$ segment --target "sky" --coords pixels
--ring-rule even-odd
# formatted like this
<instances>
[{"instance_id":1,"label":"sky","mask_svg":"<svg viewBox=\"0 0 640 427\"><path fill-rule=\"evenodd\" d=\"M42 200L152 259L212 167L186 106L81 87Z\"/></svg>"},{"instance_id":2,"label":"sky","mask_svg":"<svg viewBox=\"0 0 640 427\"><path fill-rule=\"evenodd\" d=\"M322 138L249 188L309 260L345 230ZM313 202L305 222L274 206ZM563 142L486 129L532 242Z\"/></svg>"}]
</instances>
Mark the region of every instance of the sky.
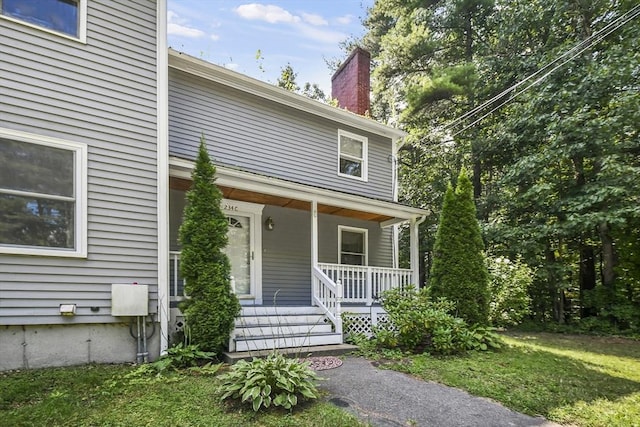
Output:
<instances>
[{"instance_id":1,"label":"sky","mask_svg":"<svg viewBox=\"0 0 640 427\"><path fill-rule=\"evenodd\" d=\"M173 49L270 83L276 82L283 67L289 63L297 74L296 81L300 87L306 82L317 83L326 94L330 95L330 80L332 72L325 63L325 59L344 58L339 43L351 36L360 36L365 32L361 22L374 0L268 0L261 2L230 0L168 0L168 43ZM260 59L256 58L258 50L262 53Z\"/></svg>"}]
</instances>

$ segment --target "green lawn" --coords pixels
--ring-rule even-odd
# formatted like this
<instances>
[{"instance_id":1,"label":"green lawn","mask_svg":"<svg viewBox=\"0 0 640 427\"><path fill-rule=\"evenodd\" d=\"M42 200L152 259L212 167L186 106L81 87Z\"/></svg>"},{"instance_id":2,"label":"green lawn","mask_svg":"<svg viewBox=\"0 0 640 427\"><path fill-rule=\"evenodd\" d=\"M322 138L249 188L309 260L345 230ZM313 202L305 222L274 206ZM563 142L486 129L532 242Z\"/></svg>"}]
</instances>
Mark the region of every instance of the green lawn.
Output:
<instances>
[{"instance_id":1,"label":"green lawn","mask_svg":"<svg viewBox=\"0 0 640 427\"><path fill-rule=\"evenodd\" d=\"M0 374L0 425L13 426L211 426L221 427L256 426L266 427L297 426L340 427L363 426L351 415L325 401L299 406L291 413L281 410L258 414L221 404L216 393L217 377L188 374L181 374L159 379L127 379L123 377L133 369L126 366L87 366L82 367L24 371Z\"/></svg>"},{"instance_id":2,"label":"green lawn","mask_svg":"<svg viewBox=\"0 0 640 427\"><path fill-rule=\"evenodd\" d=\"M509 408L532 415L541 415L558 423L582 426L640 426L640 342L616 338L565 335L542 333L505 334L504 339L509 346L498 352L472 353L462 358L436 358L422 355L409 357L401 363L391 363L390 367L413 374L418 377L467 390L474 395L488 397L501 402Z\"/></svg>"},{"instance_id":3,"label":"green lawn","mask_svg":"<svg viewBox=\"0 0 640 427\"><path fill-rule=\"evenodd\" d=\"M406 358L401 363L393 362L387 365L419 377L464 389L475 395L488 397L501 402L512 409L534 415L542 415L559 423L580 426L640 426L640 342L624 339L535 333L504 335L508 346L500 352L478 352L457 358L438 358L420 355ZM221 404L216 393L217 377L191 374L181 374L159 379L129 379L124 376L133 369L126 366L86 366L82 367L0 373L0 424L10 426L203 426L325 426L330 427L363 426L354 417L322 400L296 408L293 412L279 411L258 414Z\"/></svg>"}]
</instances>

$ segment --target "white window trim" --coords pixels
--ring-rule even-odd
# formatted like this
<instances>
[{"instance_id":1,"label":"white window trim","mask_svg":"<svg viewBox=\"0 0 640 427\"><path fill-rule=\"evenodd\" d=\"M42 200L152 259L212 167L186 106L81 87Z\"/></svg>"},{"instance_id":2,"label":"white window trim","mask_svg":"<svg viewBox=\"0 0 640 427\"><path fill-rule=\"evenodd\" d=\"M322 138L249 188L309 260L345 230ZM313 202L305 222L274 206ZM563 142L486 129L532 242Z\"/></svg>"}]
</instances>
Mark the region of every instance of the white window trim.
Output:
<instances>
[{"instance_id":1,"label":"white window trim","mask_svg":"<svg viewBox=\"0 0 640 427\"><path fill-rule=\"evenodd\" d=\"M0 253L6 254L67 257L87 258L87 145L64 140L10 129L0 128L0 137L13 140L74 151L75 155L74 164L74 188L75 204L74 221L75 225L74 236L74 249L11 245L0 245Z\"/></svg>"},{"instance_id":2,"label":"white window trim","mask_svg":"<svg viewBox=\"0 0 640 427\"><path fill-rule=\"evenodd\" d=\"M75 37L68 34L50 29L16 18L0 13L0 18L9 21L31 28L57 36L80 43L86 44L87 28L87 4L88 0L78 0L78 12L79 16L78 29L78 36Z\"/></svg>"},{"instance_id":3,"label":"white window trim","mask_svg":"<svg viewBox=\"0 0 640 427\"><path fill-rule=\"evenodd\" d=\"M368 245L368 229L349 226L339 225L338 228L338 264L342 264L342 232L345 231L351 232L360 233L364 235L364 262L363 266L369 266L368 258L369 254Z\"/></svg>"},{"instance_id":4,"label":"white window trim","mask_svg":"<svg viewBox=\"0 0 640 427\"><path fill-rule=\"evenodd\" d=\"M338 176L339 176L366 182L368 181L368 138L363 136L342 130L338 130L338 149L337 170ZM341 140L342 136L357 140L362 142L362 159L346 154L341 153ZM352 160L361 161L362 163L362 177L342 173L340 170L340 162L342 157Z\"/></svg>"}]
</instances>

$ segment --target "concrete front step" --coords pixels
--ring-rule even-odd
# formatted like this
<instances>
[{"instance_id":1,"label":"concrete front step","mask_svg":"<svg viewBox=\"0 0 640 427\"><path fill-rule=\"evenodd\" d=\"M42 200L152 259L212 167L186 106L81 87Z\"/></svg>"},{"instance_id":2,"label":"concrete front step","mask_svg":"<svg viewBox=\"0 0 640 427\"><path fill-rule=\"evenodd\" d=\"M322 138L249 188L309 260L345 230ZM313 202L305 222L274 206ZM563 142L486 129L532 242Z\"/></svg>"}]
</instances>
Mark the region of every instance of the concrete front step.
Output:
<instances>
[{"instance_id":1,"label":"concrete front step","mask_svg":"<svg viewBox=\"0 0 640 427\"><path fill-rule=\"evenodd\" d=\"M341 334L334 333L318 334L312 333L313 334L281 336L283 335L252 337L240 338L235 340L235 351L239 352L263 350L270 350L286 348L290 348L316 346L342 343L342 338Z\"/></svg>"},{"instance_id":2,"label":"concrete front step","mask_svg":"<svg viewBox=\"0 0 640 427\"><path fill-rule=\"evenodd\" d=\"M271 336L281 336L300 335L316 333L332 333L332 326L330 323L310 324L293 324L271 325L257 325L237 327L234 332L236 339L239 339L248 337Z\"/></svg>"},{"instance_id":3,"label":"concrete front step","mask_svg":"<svg viewBox=\"0 0 640 427\"><path fill-rule=\"evenodd\" d=\"M332 345L315 346L300 348L287 348L276 350L280 353L284 354L289 357L296 357L301 358L308 357L331 356L339 356L357 350L358 347L350 344L336 344ZM267 356L273 352L273 350L261 350L257 351L235 352L223 352L223 359L226 363L233 364L240 360L245 360L250 361L255 357L259 358Z\"/></svg>"}]
</instances>

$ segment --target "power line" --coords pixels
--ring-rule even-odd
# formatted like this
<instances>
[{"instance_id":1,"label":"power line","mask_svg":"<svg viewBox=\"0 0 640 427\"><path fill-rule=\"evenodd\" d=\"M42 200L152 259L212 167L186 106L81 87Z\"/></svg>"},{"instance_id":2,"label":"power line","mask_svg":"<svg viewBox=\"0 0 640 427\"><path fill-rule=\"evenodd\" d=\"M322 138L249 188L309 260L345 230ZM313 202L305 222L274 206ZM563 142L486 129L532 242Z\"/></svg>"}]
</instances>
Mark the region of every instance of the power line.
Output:
<instances>
[{"instance_id":1,"label":"power line","mask_svg":"<svg viewBox=\"0 0 640 427\"><path fill-rule=\"evenodd\" d=\"M497 100L507 95L537 76L544 72L551 67L553 68L534 81L523 89L513 95L490 111L452 135L453 137L473 126L521 94L542 81L555 71L578 56L586 50L602 41L604 38L640 15L640 3L595 33L578 43L570 49L534 73L488 100L457 118L442 128L443 131L451 128L468 119L478 114L488 106ZM559 64L554 66L558 61L563 61Z\"/></svg>"}]
</instances>

